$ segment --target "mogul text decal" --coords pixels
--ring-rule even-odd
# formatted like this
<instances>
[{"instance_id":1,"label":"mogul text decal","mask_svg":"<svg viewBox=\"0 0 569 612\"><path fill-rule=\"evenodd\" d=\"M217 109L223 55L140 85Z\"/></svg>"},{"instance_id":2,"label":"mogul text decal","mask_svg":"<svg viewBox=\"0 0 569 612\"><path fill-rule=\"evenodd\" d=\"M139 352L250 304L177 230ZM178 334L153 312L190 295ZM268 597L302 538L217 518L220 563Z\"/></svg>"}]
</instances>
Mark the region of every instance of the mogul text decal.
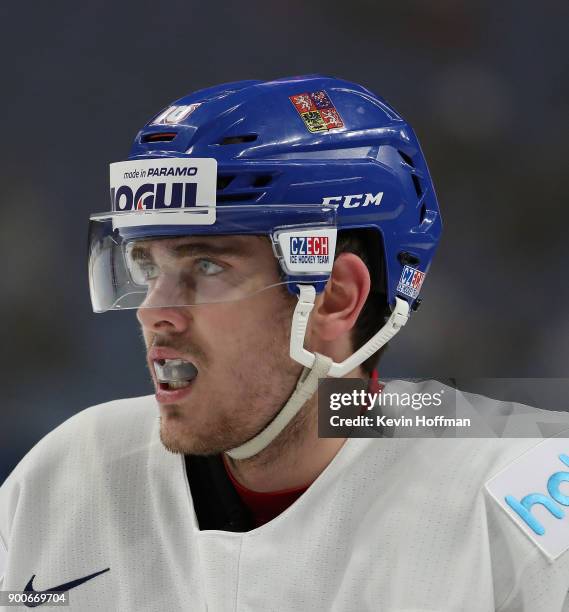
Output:
<instances>
[{"instance_id":1,"label":"mogul text decal","mask_svg":"<svg viewBox=\"0 0 569 612\"><path fill-rule=\"evenodd\" d=\"M146 159L115 163L110 165L110 194L112 211L118 213L135 212L135 216L114 219L115 226L132 226L157 224L157 220L150 213L155 212L169 212L168 216L160 218L160 224L213 224L215 219L217 163L213 158L187 158L174 159Z\"/></svg>"}]
</instances>

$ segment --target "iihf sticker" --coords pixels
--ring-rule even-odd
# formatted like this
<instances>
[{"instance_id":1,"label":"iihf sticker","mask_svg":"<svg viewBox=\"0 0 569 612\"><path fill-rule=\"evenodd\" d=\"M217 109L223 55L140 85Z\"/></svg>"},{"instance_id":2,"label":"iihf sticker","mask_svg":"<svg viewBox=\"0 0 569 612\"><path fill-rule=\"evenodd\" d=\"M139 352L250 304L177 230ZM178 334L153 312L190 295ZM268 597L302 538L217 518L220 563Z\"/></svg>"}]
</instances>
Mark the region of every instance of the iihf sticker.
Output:
<instances>
[{"instance_id":1,"label":"iihf sticker","mask_svg":"<svg viewBox=\"0 0 569 612\"><path fill-rule=\"evenodd\" d=\"M301 264L305 263L310 264L318 263L321 264L329 262L329 240L327 236L290 236L290 264Z\"/></svg>"},{"instance_id":2,"label":"iihf sticker","mask_svg":"<svg viewBox=\"0 0 569 612\"><path fill-rule=\"evenodd\" d=\"M404 266L396 291L412 298L416 298L418 295L425 277L425 273L409 266Z\"/></svg>"},{"instance_id":3,"label":"iihf sticker","mask_svg":"<svg viewBox=\"0 0 569 612\"><path fill-rule=\"evenodd\" d=\"M316 132L327 131L344 127L344 124L337 110L325 90L323 90L311 93L304 93L291 96L289 98L302 118L307 128L310 132Z\"/></svg>"}]
</instances>

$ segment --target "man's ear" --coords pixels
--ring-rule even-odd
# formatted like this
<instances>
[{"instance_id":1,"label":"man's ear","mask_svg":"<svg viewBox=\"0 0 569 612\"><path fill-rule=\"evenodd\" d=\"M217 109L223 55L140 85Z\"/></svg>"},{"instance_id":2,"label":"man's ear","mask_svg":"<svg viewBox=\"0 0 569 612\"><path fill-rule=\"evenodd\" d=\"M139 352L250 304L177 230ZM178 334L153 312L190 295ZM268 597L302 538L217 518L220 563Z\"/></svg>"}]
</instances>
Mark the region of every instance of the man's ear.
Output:
<instances>
[{"instance_id":1,"label":"man's ear","mask_svg":"<svg viewBox=\"0 0 569 612\"><path fill-rule=\"evenodd\" d=\"M310 317L309 328L312 339L327 342L333 341L347 333L353 328L370 292L370 279L369 270L361 258L352 253L341 253L335 260L331 276L322 294L317 296L314 308Z\"/></svg>"}]
</instances>

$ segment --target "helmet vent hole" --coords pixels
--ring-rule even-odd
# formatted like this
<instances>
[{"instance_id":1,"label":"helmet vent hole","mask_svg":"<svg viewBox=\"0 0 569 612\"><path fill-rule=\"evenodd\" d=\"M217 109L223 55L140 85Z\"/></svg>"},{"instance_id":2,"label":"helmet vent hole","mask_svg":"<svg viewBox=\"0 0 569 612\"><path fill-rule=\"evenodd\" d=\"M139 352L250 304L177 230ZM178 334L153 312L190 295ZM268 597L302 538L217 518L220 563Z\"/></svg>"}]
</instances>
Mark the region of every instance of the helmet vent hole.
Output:
<instances>
[{"instance_id":1,"label":"helmet vent hole","mask_svg":"<svg viewBox=\"0 0 569 612\"><path fill-rule=\"evenodd\" d=\"M217 177L217 190L219 191L224 189L234 180L235 176L236 175L222 175Z\"/></svg>"},{"instance_id":2,"label":"helmet vent hole","mask_svg":"<svg viewBox=\"0 0 569 612\"><path fill-rule=\"evenodd\" d=\"M258 139L258 134L248 134L244 135L236 136L226 137L221 140L219 144L222 145L227 145L245 143L252 142Z\"/></svg>"},{"instance_id":3,"label":"helmet vent hole","mask_svg":"<svg viewBox=\"0 0 569 612\"><path fill-rule=\"evenodd\" d=\"M420 182L418 177L414 174L411 175L411 176L416 193L418 198L420 198L422 194L422 190Z\"/></svg>"},{"instance_id":4,"label":"helmet vent hole","mask_svg":"<svg viewBox=\"0 0 569 612\"><path fill-rule=\"evenodd\" d=\"M242 192L240 193L219 194L217 197L217 203L240 202L248 202L246 201L255 202L259 195L258 193Z\"/></svg>"},{"instance_id":5,"label":"helmet vent hole","mask_svg":"<svg viewBox=\"0 0 569 612\"><path fill-rule=\"evenodd\" d=\"M416 266L420 263L420 259L415 255L411 253L407 252L400 252L398 255L398 261L403 265Z\"/></svg>"},{"instance_id":6,"label":"helmet vent hole","mask_svg":"<svg viewBox=\"0 0 569 612\"><path fill-rule=\"evenodd\" d=\"M398 150L398 152L401 157L404 161L405 163L412 167L415 167L413 162L410 156L400 150Z\"/></svg>"},{"instance_id":7,"label":"helmet vent hole","mask_svg":"<svg viewBox=\"0 0 569 612\"><path fill-rule=\"evenodd\" d=\"M252 186L256 188L261 188L267 186L272 180L272 175L260 175L256 177L255 178Z\"/></svg>"},{"instance_id":8,"label":"helmet vent hole","mask_svg":"<svg viewBox=\"0 0 569 612\"><path fill-rule=\"evenodd\" d=\"M424 220L426 216L427 209L426 208L426 204L423 204L421 207L419 223L421 224Z\"/></svg>"},{"instance_id":9,"label":"helmet vent hole","mask_svg":"<svg viewBox=\"0 0 569 612\"><path fill-rule=\"evenodd\" d=\"M151 133L143 135L140 141L144 143L159 142L169 142L173 140L177 136L177 132L164 132L162 133Z\"/></svg>"}]
</instances>

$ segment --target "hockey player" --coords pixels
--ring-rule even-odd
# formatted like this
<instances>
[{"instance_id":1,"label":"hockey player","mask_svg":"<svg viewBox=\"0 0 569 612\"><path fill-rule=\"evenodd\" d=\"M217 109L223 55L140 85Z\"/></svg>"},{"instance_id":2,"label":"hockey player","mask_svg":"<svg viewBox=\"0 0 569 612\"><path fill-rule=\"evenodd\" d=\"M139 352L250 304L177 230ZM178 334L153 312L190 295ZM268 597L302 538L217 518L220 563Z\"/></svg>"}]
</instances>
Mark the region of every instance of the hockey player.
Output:
<instances>
[{"instance_id":1,"label":"hockey player","mask_svg":"<svg viewBox=\"0 0 569 612\"><path fill-rule=\"evenodd\" d=\"M389 104L363 87L339 79L311 76L267 82L243 81L199 91L174 102L148 122L136 137L128 160L110 165L111 211L90 217L89 278L94 311L137 309L156 395L112 402L80 412L41 440L19 464L0 490L0 572L3 590L18 591L28 607L57 592L66 592L71 610L348 611L377 610L563 610L569 584L569 519L564 512L569 500L561 486L569 477L569 450L562 439L547 440L318 438L315 394L319 378L370 377L379 351L405 325L414 308L440 236L440 213L427 165L413 131Z\"/></svg>"}]
</instances>

